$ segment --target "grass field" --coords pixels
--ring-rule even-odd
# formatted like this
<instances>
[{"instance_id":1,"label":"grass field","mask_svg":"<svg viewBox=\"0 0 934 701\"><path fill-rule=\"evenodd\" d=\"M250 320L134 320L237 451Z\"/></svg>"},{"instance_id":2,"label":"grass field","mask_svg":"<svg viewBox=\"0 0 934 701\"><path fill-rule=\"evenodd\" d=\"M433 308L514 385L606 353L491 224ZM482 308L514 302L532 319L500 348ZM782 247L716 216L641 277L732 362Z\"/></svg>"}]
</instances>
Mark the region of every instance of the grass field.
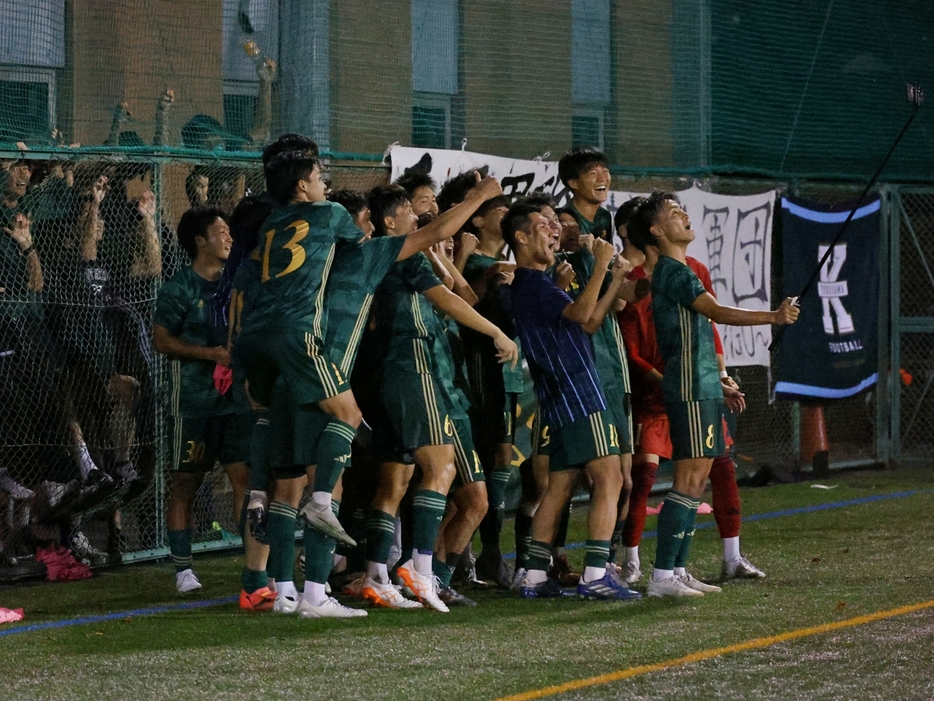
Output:
<instances>
[{"instance_id":1,"label":"grass field","mask_svg":"<svg viewBox=\"0 0 934 701\"><path fill-rule=\"evenodd\" d=\"M625 698L630 699L851 699L934 698L934 469L836 473L825 483L839 486L831 491L812 489L809 482L742 491L745 516L742 537L745 553L769 574L765 581L727 583L722 594L695 600L652 600L629 604L579 601L523 601L494 592L472 591L480 606L445 615L417 612L372 611L369 617L352 621L307 621L292 617L241 613L233 603L144 615L128 613L111 620L44 628L37 624L230 596L239 586L239 558L231 556L199 557L195 565L205 589L193 600L177 596L169 564L139 565L105 572L91 580L70 584L39 584L0 588L0 606L25 608L25 623L0 627L0 688L3 699L450 699L538 698L573 699ZM691 571L708 581L718 575L721 550L715 527L697 531ZM844 621L856 624L799 633L786 642L760 641L747 650L731 651L742 643ZM858 617L924 603L933 606L873 620ZM570 541L582 541L585 509L575 509ZM643 571L647 573L654 550L654 538L643 543ZM589 679L576 688L547 688ZM571 550L572 562L582 560L582 550Z\"/></svg>"}]
</instances>

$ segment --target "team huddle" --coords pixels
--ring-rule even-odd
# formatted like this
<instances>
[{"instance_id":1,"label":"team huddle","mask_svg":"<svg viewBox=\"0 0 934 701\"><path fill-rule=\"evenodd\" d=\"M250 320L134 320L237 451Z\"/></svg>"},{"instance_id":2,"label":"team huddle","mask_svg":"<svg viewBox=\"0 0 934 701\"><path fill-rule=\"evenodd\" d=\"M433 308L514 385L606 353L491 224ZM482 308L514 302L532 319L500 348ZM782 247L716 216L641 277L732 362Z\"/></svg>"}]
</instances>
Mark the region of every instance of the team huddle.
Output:
<instances>
[{"instance_id":1,"label":"team huddle","mask_svg":"<svg viewBox=\"0 0 934 701\"><path fill-rule=\"evenodd\" d=\"M715 323L734 325L792 324L799 312L788 299L774 312L752 312L718 304L705 268L685 253L695 234L675 195L659 192L629 201L612 216L604 207L611 179L603 153L576 148L560 159L559 176L572 195L564 209L543 191L508 199L495 178L464 172L438 187L427 173L407 171L396 183L363 193L327 190L314 141L288 133L264 149L265 194L244 198L230 216L217 208L195 207L181 217L177 239L193 261L160 289L153 323L155 348L170 357L174 469L166 519L179 592L201 589L191 560L192 505L204 475L219 461L230 477L245 547L240 607L312 618L366 616L354 600L388 608L448 610L450 606L476 604L452 587L453 575L510 589L525 598L567 597L618 600L641 599L639 547L648 497L661 458L674 461L674 481L658 519L658 543L647 596L699 596L721 590L686 571L700 498L709 476L724 553L722 577L765 577L739 550L740 509L725 414L745 409L743 394L727 373ZM513 445L525 360L537 398L531 458L520 466L521 495L515 518L515 567L500 550L508 485L513 477ZM581 488L591 492L583 572L572 572L564 548L572 495ZM294 583L296 527L304 528L304 586ZM470 544L478 529L482 550L474 559ZM616 234L625 242L621 255L610 242ZM330 595L332 585L345 595L340 602Z\"/></svg>"}]
</instances>

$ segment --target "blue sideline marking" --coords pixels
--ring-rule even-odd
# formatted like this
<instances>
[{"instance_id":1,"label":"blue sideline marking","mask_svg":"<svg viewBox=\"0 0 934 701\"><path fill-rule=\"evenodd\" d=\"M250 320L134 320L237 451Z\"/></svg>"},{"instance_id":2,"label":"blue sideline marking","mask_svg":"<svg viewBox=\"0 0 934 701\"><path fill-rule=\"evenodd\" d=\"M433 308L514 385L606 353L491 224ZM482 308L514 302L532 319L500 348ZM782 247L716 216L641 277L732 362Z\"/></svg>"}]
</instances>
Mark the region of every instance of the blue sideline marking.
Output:
<instances>
[{"instance_id":1,"label":"blue sideline marking","mask_svg":"<svg viewBox=\"0 0 934 701\"><path fill-rule=\"evenodd\" d=\"M238 599L238 594L216 599L179 603L95 616L88 616L47 622L10 628L0 628L0 637L6 637L14 634L118 620L129 617L151 615L235 603ZM854 499L751 515L742 519L743 523L800 514L808 513L906 497L934 492L934 488L926 490L916 490L863 497ZM705 521L696 525L697 529L711 528L716 525L714 521ZM568 544L567 549L576 549L584 547L584 543ZM648 531L643 534L643 538L657 536L657 531ZM504 559L515 559L515 553L504 554Z\"/></svg>"},{"instance_id":2,"label":"blue sideline marking","mask_svg":"<svg viewBox=\"0 0 934 701\"><path fill-rule=\"evenodd\" d=\"M742 522L749 522L839 508L893 499L934 492L934 488L927 490L916 490L879 495L875 495L837 502L833 502L753 515L742 518ZM703 529L715 527L716 521L704 521L696 524L696 529ZM573 543L566 546L566 549L576 549L584 547L586 543ZM657 536L657 531L647 531L643 533L643 538ZM515 559L515 552L504 555L504 559Z\"/></svg>"},{"instance_id":3,"label":"blue sideline marking","mask_svg":"<svg viewBox=\"0 0 934 701\"><path fill-rule=\"evenodd\" d=\"M19 633L45 630L84 624L89 624L123 619L129 617L151 615L234 603L239 599L238 594L215 599L164 605L115 613L66 619L16 627L0 629L0 638Z\"/></svg>"}]
</instances>

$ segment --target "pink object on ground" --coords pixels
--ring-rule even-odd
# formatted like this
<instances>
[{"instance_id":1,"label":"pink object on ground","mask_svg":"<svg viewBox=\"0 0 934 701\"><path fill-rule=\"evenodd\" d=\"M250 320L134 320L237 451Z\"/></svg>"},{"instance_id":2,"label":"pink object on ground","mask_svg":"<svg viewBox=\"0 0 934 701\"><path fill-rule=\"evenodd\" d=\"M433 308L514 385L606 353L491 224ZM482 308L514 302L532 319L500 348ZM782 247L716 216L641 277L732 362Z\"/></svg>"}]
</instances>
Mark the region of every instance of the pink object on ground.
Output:
<instances>
[{"instance_id":1,"label":"pink object on ground","mask_svg":"<svg viewBox=\"0 0 934 701\"><path fill-rule=\"evenodd\" d=\"M48 581L72 581L90 578L93 574L88 566L76 560L71 552L60 545L53 545L46 548L39 548L36 553L36 561L40 562L46 566L46 576Z\"/></svg>"},{"instance_id":2,"label":"pink object on ground","mask_svg":"<svg viewBox=\"0 0 934 701\"><path fill-rule=\"evenodd\" d=\"M707 502L703 502L699 505L697 513L700 514L709 514L713 513L713 509Z\"/></svg>"},{"instance_id":3,"label":"pink object on ground","mask_svg":"<svg viewBox=\"0 0 934 701\"><path fill-rule=\"evenodd\" d=\"M659 515L663 503L656 507L648 506L646 508L646 515Z\"/></svg>"},{"instance_id":4,"label":"pink object on ground","mask_svg":"<svg viewBox=\"0 0 934 701\"><path fill-rule=\"evenodd\" d=\"M17 622L24 619L23 609L13 609L13 610L0 607L0 623Z\"/></svg>"}]
</instances>

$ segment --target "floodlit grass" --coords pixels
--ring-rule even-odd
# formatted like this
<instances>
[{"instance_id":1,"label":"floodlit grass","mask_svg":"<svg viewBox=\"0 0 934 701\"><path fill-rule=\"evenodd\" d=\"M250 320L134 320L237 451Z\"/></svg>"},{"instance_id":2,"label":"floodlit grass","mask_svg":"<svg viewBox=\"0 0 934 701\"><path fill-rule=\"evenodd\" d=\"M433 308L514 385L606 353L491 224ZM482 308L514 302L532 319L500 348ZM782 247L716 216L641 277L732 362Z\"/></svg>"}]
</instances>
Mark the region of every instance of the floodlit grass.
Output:
<instances>
[{"instance_id":1,"label":"floodlit grass","mask_svg":"<svg viewBox=\"0 0 934 701\"><path fill-rule=\"evenodd\" d=\"M914 490L915 495L744 523L743 551L770 576L764 581L727 583L722 594L691 601L652 600L633 604L573 601L519 601L496 592L470 591L481 604L475 609L454 609L450 615L375 610L367 619L335 622L241 613L234 604L23 633L0 638L0 685L4 699L287 699L298 698L489 699L684 656L691 653L934 599L934 552L931 515L934 505L934 469L835 474L825 483L840 485L831 491L812 489L808 483L742 491L746 516ZM929 610L557 695L560 699L639 698L931 698L934 694L934 610ZM0 606L25 608L28 624L186 601L176 594L170 565L128 566L79 583L0 587ZM195 557L204 599L233 595L240 585L238 557ZM691 570L705 580L718 576L721 552L715 527L697 531ZM570 541L583 540L584 507L574 511ZM648 572L654 549L654 538L643 544L643 572ZM582 560L582 550L571 550L572 562Z\"/></svg>"}]
</instances>

